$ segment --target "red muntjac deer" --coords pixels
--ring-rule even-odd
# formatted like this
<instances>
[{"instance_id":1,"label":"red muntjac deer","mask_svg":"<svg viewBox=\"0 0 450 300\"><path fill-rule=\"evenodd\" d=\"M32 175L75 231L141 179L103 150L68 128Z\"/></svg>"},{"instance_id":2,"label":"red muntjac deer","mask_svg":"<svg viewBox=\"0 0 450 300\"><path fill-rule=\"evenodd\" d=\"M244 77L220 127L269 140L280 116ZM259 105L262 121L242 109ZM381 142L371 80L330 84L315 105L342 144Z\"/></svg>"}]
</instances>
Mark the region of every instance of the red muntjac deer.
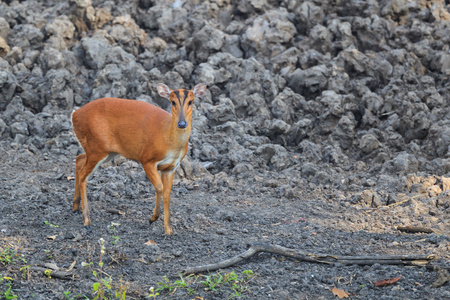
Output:
<instances>
[{"instance_id":1,"label":"red muntjac deer","mask_svg":"<svg viewBox=\"0 0 450 300\"><path fill-rule=\"evenodd\" d=\"M157 89L160 96L168 99L171 103L171 114L160 108L141 101L112 98L104 98L93 101L73 112L72 117L73 128L77 138L86 153L76 156L75 189L73 204L73 211L79 213L81 204L84 225L89 231L91 223L86 190L86 182L99 165L109 160L116 155L120 154L127 158L141 163L156 192L156 204L149 223L156 221L160 215L161 196L163 197L164 207L164 227L166 234L172 234L169 205L173 179L176 170L187 151L191 128L192 104L195 98L203 96L206 90L206 84L197 84L193 90L172 90L164 84L158 84Z\"/></svg>"}]
</instances>

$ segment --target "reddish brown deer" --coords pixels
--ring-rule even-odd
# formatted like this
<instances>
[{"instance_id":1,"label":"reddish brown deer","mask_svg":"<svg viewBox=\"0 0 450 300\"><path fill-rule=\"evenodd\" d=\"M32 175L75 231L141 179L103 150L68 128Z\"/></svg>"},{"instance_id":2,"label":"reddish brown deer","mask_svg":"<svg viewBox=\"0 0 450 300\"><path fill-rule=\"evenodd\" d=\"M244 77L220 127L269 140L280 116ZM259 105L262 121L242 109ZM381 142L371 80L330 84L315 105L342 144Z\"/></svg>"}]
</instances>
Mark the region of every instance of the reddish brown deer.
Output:
<instances>
[{"instance_id":1,"label":"reddish brown deer","mask_svg":"<svg viewBox=\"0 0 450 300\"><path fill-rule=\"evenodd\" d=\"M172 90L164 84L158 84L157 91L161 97L166 98L171 102L171 114L162 109L147 103L139 101L114 98L104 98L93 101L72 113L73 128L77 138L86 153L76 156L75 189L73 204L73 211L80 213L80 203L85 226L89 231L91 223L86 190L88 178L100 165L118 154L141 163L156 192L156 204L149 223L156 221L160 215L161 196L163 197L164 207L164 227L166 234L173 234L170 219L170 197L175 171L186 154L191 130L192 105L195 98L203 96L206 90L206 84L197 84L193 90Z\"/></svg>"}]
</instances>

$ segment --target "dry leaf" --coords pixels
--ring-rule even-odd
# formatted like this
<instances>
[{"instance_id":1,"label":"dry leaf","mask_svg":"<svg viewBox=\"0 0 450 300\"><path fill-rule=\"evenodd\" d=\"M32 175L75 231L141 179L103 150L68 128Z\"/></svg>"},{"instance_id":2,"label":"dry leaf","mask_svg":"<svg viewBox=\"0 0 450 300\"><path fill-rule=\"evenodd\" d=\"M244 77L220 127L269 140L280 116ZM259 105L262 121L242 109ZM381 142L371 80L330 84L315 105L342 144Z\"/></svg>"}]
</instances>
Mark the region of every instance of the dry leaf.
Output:
<instances>
[{"instance_id":1,"label":"dry leaf","mask_svg":"<svg viewBox=\"0 0 450 300\"><path fill-rule=\"evenodd\" d=\"M149 246L150 245L156 245L156 242L152 241L154 240L150 240L146 242L145 245Z\"/></svg>"},{"instance_id":2,"label":"dry leaf","mask_svg":"<svg viewBox=\"0 0 450 300\"><path fill-rule=\"evenodd\" d=\"M136 261L146 264L148 264L148 262L144 259L142 258L138 258L140 259L136 259Z\"/></svg>"},{"instance_id":3,"label":"dry leaf","mask_svg":"<svg viewBox=\"0 0 450 300\"><path fill-rule=\"evenodd\" d=\"M76 261L74 261L66 271L66 272L70 272L75 266L76 265Z\"/></svg>"},{"instance_id":4,"label":"dry leaf","mask_svg":"<svg viewBox=\"0 0 450 300\"><path fill-rule=\"evenodd\" d=\"M67 180L75 180L75 177L71 176L69 176L68 175Z\"/></svg>"},{"instance_id":5,"label":"dry leaf","mask_svg":"<svg viewBox=\"0 0 450 300\"><path fill-rule=\"evenodd\" d=\"M332 290L333 294L339 297L339 299L348 298L349 296L349 294L343 290L337 289L339 288L334 287Z\"/></svg>"},{"instance_id":6,"label":"dry leaf","mask_svg":"<svg viewBox=\"0 0 450 300\"><path fill-rule=\"evenodd\" d=\"M399 276L395 278L379 280L374 282L375 286L380 287L380 286L384 286L392 284L398 281L402 276L401 274L400 276Z\"/></svg>"},{"instance_id":7,"label":"dry leaf","mask_svg":"<svg viewBox=\"0 0 450 300\"><path fill-rule=\"evenodd\" d=\"M51 240L55 240L57 236L58 235L54 235L52 236L47 236L47 239Z\"/></svg>"},{"instance_id":8,"label":"dry leaf","mask_svg":"<svg viewBox=\"0 0 450 300\"><path fill-rule=\"evenodd\" d=\"M117 226L115 227L122 225L119 223L111 222L112 227L113 226Z\"/></svg>"}]
</instances>

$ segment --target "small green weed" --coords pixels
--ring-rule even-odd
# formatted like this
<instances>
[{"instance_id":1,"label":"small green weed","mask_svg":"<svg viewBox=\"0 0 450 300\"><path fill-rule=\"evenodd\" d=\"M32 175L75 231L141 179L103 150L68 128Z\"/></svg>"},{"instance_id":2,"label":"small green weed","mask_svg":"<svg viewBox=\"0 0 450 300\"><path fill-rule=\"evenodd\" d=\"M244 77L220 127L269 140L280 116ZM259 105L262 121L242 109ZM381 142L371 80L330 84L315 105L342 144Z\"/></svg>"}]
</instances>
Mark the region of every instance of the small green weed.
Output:
<instances>
[{"instance_id":1,"label":"small green weed","mask_svg":"<svg viewBox=\"0 0 450 300\"><path fill-rule=\"evenodd\" d=\"M149 292L150 290L150 294L146 297L150 298L151 297L155 299L156 299L156 297L160 294L157 292L155 292L154 287L150 287Z\"/></svg>"},{"instance_id":2,"label":"small green weed","mask_svg":"<svg viewBox=\"0 0 450 300\"><path fill-rule=\"evenodd\" d=\"M89 300L89 298L82 294L75 295L71 295L73 294L69 291L65 291L67 292L64 292L64 299L66 300L70 300L85 299Z\"/></svg>"},{"instance_id":3,"label":"small green weed","mask_svg":"<svg viewBox=\"0 0 450 300\"><path fill-rule=\"evenodd\" d=\"M160 291L167 290L170 292L176 288L174 284L173 285L167 277L168 276L164 276L164 281L160 283L157 283L158 287L159 286L156 290L156 291Z\"/></svg>"},{"instance_id":4,"label":"small green weed","mask_svg":"<svg viewBox=\"0 0 450 300\"><path fill-rule=\"evenodd\" d=\"M168 293L173 292L177 289L181 289L186 291L191 296L196 293L197 289L203 286L206 291L215 292L221 291L230 293L228 298L241 297L249 291L248 284L249 280L254 276L253 270L244 270L240 276L233 271L228 273L221 273L221 272L205 275L190 275L184 278L180 273L179 275L180 279L173 282L166 276L163 277L164 281L156 284L158 285L156 292L166 292ZM147 296L155 298L160 293L155 293L154 289L151 289L151 294ZM200 279L204 280L199 281Z\"/></svg>"},{"instance_id":5,"label":"small green weed","mask_svg":"<svg viewBox=\"0 0 450 300\"><path fill-rule=\"evenodd\" d=\"M113 240L112 244L114 244L114 245L118 242L120 238L117 236L112 236Z\"/></svg>"},{"instance_id":6,"label":"small green weed","mask_svg":"<svg viewBox=\"0 0 450 300\"><path fill-rule=\"evenodd\" d=\"M117 223L111 222L111 224L107 226L110 231L111 231L113 235L111 236L113 240L112 243L113 244L115 245L119 240L120 238L117 234L117 230L116 226L118 226L121 224Z\"/></svg>"},{"instance_id":7,"label":"small green weed","mask_svg":"<svg viewBox=\"0 0 450 300\"><path fill-rule=\"evenodd\" d=\"M9 247L0 247L0 264L5 265L10 264L14 264L20 261L26 263L26 260L13 249Z\"/></svg>"},{"instance_id":8,"label":"small green weed","mask_svg":"<svg viewBox=\"0 0 450 300\"><path fill-rule=\"evenodd\" d=\"M46 221L44 221L45 224L49 226L54 228L58 228L59 226L60 225L51 224L50 222Z\"/></svg>"},{"instance_id":9,"label":"small green weed","mask_svg":"<svg viewBox=\"0 0 450 300\"><path fill-rule=\"evenodd\" d=\"M108 275L105 279L102 274L106 274L104 271L104 266L103 257L106 253L105 246L104 247L105 242L103 238L100 238L99 242L100 246L100 251L99 264L98 262L99 269L93 270L93 274L97 281L93 283L93 293L95 296L93 300L101 299L99 300L108 299L116 299L125 300L126 298L127 287L124 283L121 276L119 284L113 282L112 276ZM85 263L84 266L92 266L94 263Z\"/></svg>"},{"instance_id":10,"label":"small green weed","mask_svg":"<svg viewBox=\"0 0 450 300\"><path fill-rule=\"evenodd\" d=\"M217 291L216 287L224 283L224 278L222 274L219 273L215 274L205 275L205 280L199 282L204 284L208 290L215 291Z\"/></svg>"},{"instance_id":11,"label":"small green weed","mask_svg":"<svg viewBox=\"0 0 450 300\"><path fill-rule=\"evenodd\" d=\"M44 249L46 250L44 250L46 254L48 260L50 260L54 257L53 256L51 252L51 250Z\"/></svg>"},{"instance_id":12,"label":"small green weed","mask_svg":"<svg viewBox=\"0 0 450 300\"><path fill-rule=\"evenodd\" d=\"M9 300L14 299L19 297L13 293L15 292L12 291L12 285L13 279L9 277L4 277L0 275L0 298L2 299Z\"/></svg>"},{"instance_id":13,"label":"small green weed","mask_svg":"<svg viewBox=\"0 0 450 300\"><path fill-rule=\"evenodd\" d=\"M26 265L26 266L20 268L20 271L22 271L22 278L28 280L29 276L30 269L30 265Z\"/></svg>"}]
</instances>

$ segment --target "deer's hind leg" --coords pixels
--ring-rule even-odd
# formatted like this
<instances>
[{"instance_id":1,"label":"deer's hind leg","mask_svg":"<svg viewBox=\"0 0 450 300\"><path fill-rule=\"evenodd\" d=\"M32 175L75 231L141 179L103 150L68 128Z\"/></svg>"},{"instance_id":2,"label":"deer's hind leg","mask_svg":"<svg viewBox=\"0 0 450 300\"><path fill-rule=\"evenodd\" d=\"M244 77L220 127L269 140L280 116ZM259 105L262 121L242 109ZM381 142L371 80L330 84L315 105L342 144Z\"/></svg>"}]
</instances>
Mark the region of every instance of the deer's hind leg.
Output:
<instances>
[{"instance_id":1,"label":"deer's hind leg","mask_svg":"<svg viewBox=\"0 0 450 300\"><path fill-rule=\"evenodd\" d=\"M87 181L91 174L104 162L111 158L109 154L103 153L90 153L89 155L85 153L78 156L77 155L76 164L75 194L74 196L73 211L80 211L80 201L81 203L82 213L84 222L84 226L88 229L90 229L91 222L90 218L89 207L87 197Z\"/></svg>"},{"instance_id":2,"label":"deer's hind leg","mask_svg":"<svg viewBox=\"0 0 450 300\"><path fill-rule=\"evenodd\" d=\"M79 155L76 158L75 179L75 189L73 203L73 212L77 213L81 213L80 203L81 203L80 182L80 177L79 172L82 167L85 163L86 158L86 154L84 153Z\"/></svg>"}]
</instances>

